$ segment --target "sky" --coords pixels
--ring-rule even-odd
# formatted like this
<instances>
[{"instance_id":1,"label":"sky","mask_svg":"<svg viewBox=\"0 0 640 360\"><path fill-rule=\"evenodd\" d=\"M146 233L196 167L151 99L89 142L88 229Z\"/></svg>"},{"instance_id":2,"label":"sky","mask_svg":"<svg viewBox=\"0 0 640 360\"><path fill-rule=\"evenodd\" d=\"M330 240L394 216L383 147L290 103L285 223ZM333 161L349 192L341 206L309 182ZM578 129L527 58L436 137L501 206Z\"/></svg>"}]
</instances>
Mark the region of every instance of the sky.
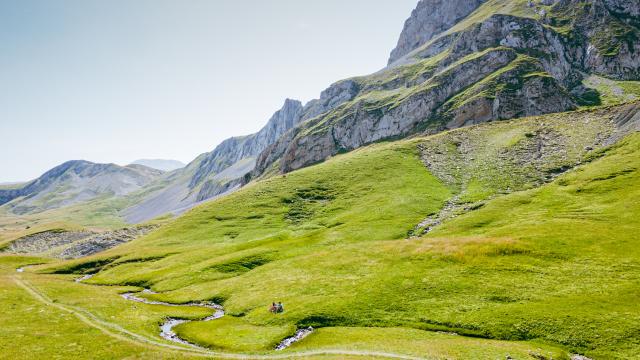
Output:
<instances>
[{"instance_id":1,"label":"sky","mask_svg":"<svg viewBox=\"0 0 640 360\"><path fill-rule=\"evenodd\" d=\"M82 159L95 162L125 164L141 158L175 159L187 163L229 137L253 133L259 130L287 98L307 101L317 97L330 84L341 79L374 72L382 68L417 0L100 0L0 0L0 183L30 180L64 161Z\"/></svg>"}]
</instances>

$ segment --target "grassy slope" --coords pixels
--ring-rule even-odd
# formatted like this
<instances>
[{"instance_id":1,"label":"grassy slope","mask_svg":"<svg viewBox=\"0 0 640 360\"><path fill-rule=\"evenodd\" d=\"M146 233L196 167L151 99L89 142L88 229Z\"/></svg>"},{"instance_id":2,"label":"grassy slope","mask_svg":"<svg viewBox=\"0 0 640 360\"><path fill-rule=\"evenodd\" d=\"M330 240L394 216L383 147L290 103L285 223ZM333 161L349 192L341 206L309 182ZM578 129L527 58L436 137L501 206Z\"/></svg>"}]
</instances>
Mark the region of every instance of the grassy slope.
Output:
<instances>
[{"instance_id":1,"label":"grassy slope","mask_svg":"<svg viewBox=\"0 0 640 360\"><path fill-rule=\"evenodd\" d=\"M133 284L149 286L162 293L154 297L176 302L204 299L223 301L230 317L222 322L190 323L177 328L180 333L193 341L218 348L244 350L266 350L297 326L376 326L455 331L464 334L510 340L535 340L557 344L568 350L603 357L627 357L637 353L639 313L634 301L638 294L638 254L633 236L640 226L635 216L638 212L637 172L640 137L636 135L597 159L543 187L499 197L478 210L459 217L422 239L404 240L408 231L426 215L437 210L458 189L448 188L425 170L415 150L421 139L371 146L335 158L326 163L252 185L227 197L198 208L151 235L98 256L121 258L90 281L99 284ZM504 146L514 146L510 139L529 130L527 122L487 125L504 129ZM280 299L288 308L284 316L272 317L265 306ZM299 345L327 345L322 335L326 329ZM58 270L71 271L87 259L57 266ZM392 341L377 346L393 350ZM524 345L534 350L540 344ZM359 336L369 337L365 328Z\"/></svg>"},{"instance_id":2,"label":"grassy slope","mask_svg":"<svg viewBox=\"0 0 640 360\"><path fill-rule=\"evenodd\" d=\"M324 164L260 183L228 197L197 209L144 241L122 247L102 256L126 255L120 261L171 253L181 253L160 260L128 263L105 270L91 281L101 283L153 284L155 290L178 290L161 296L174 301L186 301L198 298L226 298L225 304L231 316L221 321L188 324L177 329L192 341L227 350L266 350L293 331L297 320L326 321L317 315L321 310L339 314L367 326L369 321L361 317L369 306L363 302L377 303L366 294L372 289L384 290L384 294L396 293L394 301L401 302L402 293L385 285L397 282L398 272L393 271L381 277L377 265L393 259L383 254L385 239L404 239L408 230L426 214L435 211L450 194L448 189L426 171L418 157L415 141L374 146L341 156ZM453 336L434 338L428 334L408 333L406 337L420 339L422 345L403 351L420 355L433 341L433 355L453 353L460 344L470 341L471 354L482 350L486 354L517 354L526 359L529 351L537 351L542 345L498 342L481 345L482 340L469 340ZM264 306L276 296L287 304L288 310L284 317L275 318L267 314ZM65 298L61 290L55 294L63 301L75 301L76 295ZM306 346L326 347L323 341L309 342ZM366 251L376 250L376 255L359 251L364 242ZM544 352L563 353L544 345ZM84 301L82 307L95 308L91 301ZM388 321L395 322L396 313L388 313ZM370 315L385 313L374 306ZM360 336L368 337L366 329L361 329ZM356 302L357 293L365 295ZM381 349L399 349L390 345Z\"/></svg>"},{"instance_id":3,"label":"grassy slope","mask_svg":"<svg viewBox=\"0 0 640 360\"><path fill-rule=\"evenodd\" d=\"M175 354L157 350L107 336L95 328L82 322L72 314L46 305L36 299L15 282L16 268L23 265L41 261L34 258L0 256L0 306L3 310L3 314L0 318L0 325L3 329L0 333L0 357L8 359L33 359L40 358L73 359L78 357L102 359L174 359L179 357ZM57 285L64 284L67 289L74 289L68 282L59 281ZM79 296L75 301L82 301ZM50 281L47 286L54 284Z\"/></svg>"},{"instance_id":4,"label":"grassy slope","mask_svg":"<svg viewBox=\"0 0 640 360\"><path fill-rule=\"evenodd\" d=\"M474 277L482 278L487 287L484 292L495 292L503 306L482 306L470 313L449 314L449 320L473 324L482 324L495 336L505 338L519 338L540 337L581 350L592 356L629 358L637 355L640 344L640 314L638 310L640 255L636 233L640 227L640 191L637 186L640 180L640 135L636 134L604 153L604 157L542 188L512 195L491 202L485 208L449 222L425 239L425 244L448 244L449 250L441 252L455 264L462 265ZM487 245L496 241L513 244L480 262L475 254L484 252Z\"/></svg>"},{"instance_id":5,"label":"grassy slope","mask_svg":"<svg viewBox=\"0 0 640 360\"><path fill-rule=\"evenodd\" d=\"M640 98L640 81L622 81L609 79L595 75L591 75L583 80L583 85L588 88L597 91L591 94L592 98L586 97L590 105L612 105L619 104Z\"/></svg>"}]
</instances>

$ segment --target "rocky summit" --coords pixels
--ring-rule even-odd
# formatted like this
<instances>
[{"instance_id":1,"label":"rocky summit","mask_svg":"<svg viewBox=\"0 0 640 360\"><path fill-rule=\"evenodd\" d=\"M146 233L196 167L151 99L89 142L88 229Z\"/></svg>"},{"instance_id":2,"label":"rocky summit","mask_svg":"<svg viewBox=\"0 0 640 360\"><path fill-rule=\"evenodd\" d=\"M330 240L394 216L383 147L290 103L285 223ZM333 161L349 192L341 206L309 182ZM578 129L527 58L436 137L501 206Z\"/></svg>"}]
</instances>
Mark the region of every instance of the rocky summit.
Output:
<instances>
[{"instance_id":1,"label":"rocky summit","mask_svg":"<svg viewBox=\"0 0 640 360\"><path fill-rule=\"evenodd\" d=\"M398 138L420 133L433 133L476 123L572 110L600 95L595 90L586 88L582 81L591 74L622 80L640 80L640 34L637 17L638 3L608 0L583 1L579 0L484 1L470 0L448 1L422 0L405 25L397 47L392 53L389 66L374 74L340 81L324 92L320 100L326 106L311 113L312 117L281 138L258 157L254 177L268 171L288 172L324 160L333 155L381 140ZM306 108L316 107L316 102L311 102Z\"/></svg>"},{"instance_id":2,"label":"rocky summit","mask_svg":"<svg viewBox=\"0 0 640 360\"><path fill-rule=\"evenodd\" d=\"M409 19L406 20L404 27L401 33L396 47L392 51L388 62L391 64L427 42L437 35L449 29L466 17L480 6L485 0L421 0L413 11Z\"/></svg>"}]
</instances>

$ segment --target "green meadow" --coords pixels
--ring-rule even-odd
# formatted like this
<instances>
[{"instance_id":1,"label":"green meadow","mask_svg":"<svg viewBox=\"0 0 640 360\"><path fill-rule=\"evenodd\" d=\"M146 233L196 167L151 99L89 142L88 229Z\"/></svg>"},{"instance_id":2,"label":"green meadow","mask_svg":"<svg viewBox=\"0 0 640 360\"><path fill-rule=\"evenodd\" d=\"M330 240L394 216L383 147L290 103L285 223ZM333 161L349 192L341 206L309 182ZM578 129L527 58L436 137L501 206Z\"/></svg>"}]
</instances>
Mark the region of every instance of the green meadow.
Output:
<instances>
[{"instance_id":1,"label":"green meadow","mask_svg":"<svg viewBox=\"0 0 640 360\"><path fill-rule=\"evenodd\" d=\"M321 164L253 183L233 194L201 206L144 237L90 258L37 265L18 275L13 269L26 259L4 257L4 302L29 305L14 314L46 308L8 278L18 277L56 303L87 313L112 325L130 341L120 341L98 331L95 343L76 332L79 346L114 352L106 357L120 358L120 351L142 357L154 351L169 357L245 354L329 358L410 356L431 359L469 358L566 359L572 354L583 354L595 359L624 359L636 357L640 346L640 308L636 305L640 294L639 206L640 134L633 134L611 146L589 151L586 145L599 134L611 132L609 121L596 110L476 126L429 137L377 144L337 156ZM215 353L166 348L177 345L159 337L159 326L167 317L197 320L212 314L208 309L134 303L121 298L120 293L145 289L158 293L139 293L147 299L179 304L197 301L214 301L225 306L226 317L208 322L190 321L174 329L181 338ZM518 167L533 135L540 132L561 134L562 147L554 148L544 166ZM428 234L415 233L416 225L455 199L458 210ZM312 326L317 331L282 352L272 351L279 342L300 328ZM29 315L30 324L19 324L23 332L32 327L52 332L56 320ZM274 316L266 310L273 301L283 301L286 312ZM63 346L46 341L21 346L42 348L43 353ZM71 281L85 272L96 276L80 284ZM470 145L473 157L451 150ZM105 342L118 343L107 350L100 345ZM161 344L150 344L129 334ZM556 168L571 169L559 175Z\"/></svg>"}]
</instances>

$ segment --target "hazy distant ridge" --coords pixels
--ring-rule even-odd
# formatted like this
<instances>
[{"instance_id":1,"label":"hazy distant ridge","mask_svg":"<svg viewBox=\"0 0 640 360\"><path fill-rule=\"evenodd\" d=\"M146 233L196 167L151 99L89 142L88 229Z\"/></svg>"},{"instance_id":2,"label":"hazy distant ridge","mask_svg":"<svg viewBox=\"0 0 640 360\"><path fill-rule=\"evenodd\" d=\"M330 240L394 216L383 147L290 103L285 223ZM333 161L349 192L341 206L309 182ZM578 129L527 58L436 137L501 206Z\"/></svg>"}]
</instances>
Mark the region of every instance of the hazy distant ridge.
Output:
<instances>
[{"instance_id":1,"label":"hazy distant ridge","mask_svg":"<svg viewBox=\"0 0 640 360\"><path fill-rule=\"evenodd\" d=\"M165 171L171 171L182 168L187 165L177 160L165 159L140 159L130 163L133 165L143 165L155 169Z\"/></svg>"}]
</instances>

